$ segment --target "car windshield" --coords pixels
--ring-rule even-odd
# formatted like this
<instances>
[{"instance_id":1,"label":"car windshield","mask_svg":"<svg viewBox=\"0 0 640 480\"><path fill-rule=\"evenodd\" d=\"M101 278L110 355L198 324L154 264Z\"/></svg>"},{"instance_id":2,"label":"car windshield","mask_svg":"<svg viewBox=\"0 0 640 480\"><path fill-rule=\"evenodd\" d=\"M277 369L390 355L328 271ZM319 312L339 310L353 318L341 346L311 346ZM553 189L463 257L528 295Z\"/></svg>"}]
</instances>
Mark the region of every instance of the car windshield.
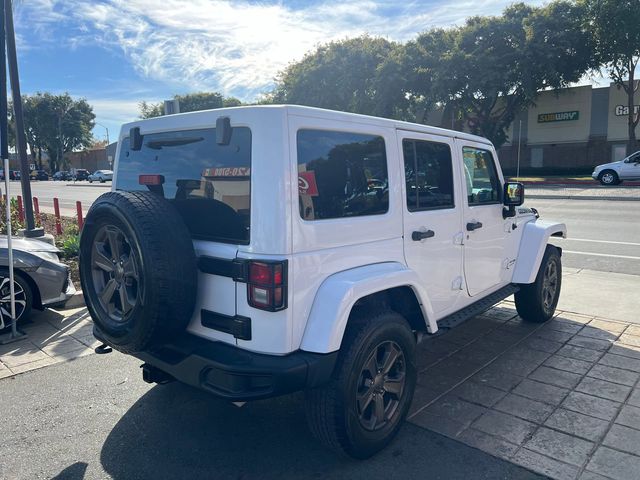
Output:
<instances>
[{"instance_id":1,"label":"car windshield","mask_svg":"<svg viewBox=\"0 0 640 480\"><path fill-rule=\"evenodd\" d=\"M235 244L248 244L250 230L251 130L246 127L234 127L229 145L221 145L216 142L216 132L214 128L151 134L144 135L141 150L131 150L128 137L123 139L117 165L116 190L139 191L148 189L139 183L139 175L161 175L163 179L162 194L173 203L183 218L193 237Z\"/></svg>"}]
</instances>

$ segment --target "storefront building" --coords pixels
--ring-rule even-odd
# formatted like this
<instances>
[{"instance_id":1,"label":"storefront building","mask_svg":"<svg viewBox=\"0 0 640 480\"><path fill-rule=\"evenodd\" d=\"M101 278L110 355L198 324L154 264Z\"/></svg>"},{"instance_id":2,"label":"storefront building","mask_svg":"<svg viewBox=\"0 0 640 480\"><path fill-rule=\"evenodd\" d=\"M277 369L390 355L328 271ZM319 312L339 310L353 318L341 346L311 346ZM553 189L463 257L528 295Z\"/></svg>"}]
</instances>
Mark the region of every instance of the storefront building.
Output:
<instances>
[{"instance_id":1,"label":"storefront building","mask_svg":"<svg viewBox=\"0 0 640 480\"><path fill-rule=\"evenodd\" d=\"M521 173L528 174L579 174L590 173L595 165L623 159L626 155L626 145L628 138L627 96L623 90L612 84L608 87L583 86L541 93L534 106L517 116L508 132L509 140L499 151L500 162L508 174L514 174L518 168L518 156ZM640 128L636 128L636 135L640 138ZM636 103L640 103L639 95ZM636 105L636 111L640 106Z\"/></svg>"}]
</instances>

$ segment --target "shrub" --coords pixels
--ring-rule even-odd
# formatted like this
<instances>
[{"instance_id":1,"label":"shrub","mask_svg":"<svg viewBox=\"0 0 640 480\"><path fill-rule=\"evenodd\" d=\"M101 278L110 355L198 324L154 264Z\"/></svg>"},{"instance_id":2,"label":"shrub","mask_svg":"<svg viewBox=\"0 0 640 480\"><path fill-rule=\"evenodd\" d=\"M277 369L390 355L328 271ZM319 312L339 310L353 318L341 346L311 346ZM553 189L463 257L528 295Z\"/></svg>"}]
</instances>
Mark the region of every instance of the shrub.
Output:
<instances>
[{"instance_id":1,"label":"shrub","mask_svg":"<svg viewBox=\"0 0 640 480\"><path fill-rule=\"evenodd\" d=\"M62 252L64 258L70 258L78 256L79 252L80 242L80 237L78 233L66 233L61 242L59 246Z\"/></svg>"}]
</instances>

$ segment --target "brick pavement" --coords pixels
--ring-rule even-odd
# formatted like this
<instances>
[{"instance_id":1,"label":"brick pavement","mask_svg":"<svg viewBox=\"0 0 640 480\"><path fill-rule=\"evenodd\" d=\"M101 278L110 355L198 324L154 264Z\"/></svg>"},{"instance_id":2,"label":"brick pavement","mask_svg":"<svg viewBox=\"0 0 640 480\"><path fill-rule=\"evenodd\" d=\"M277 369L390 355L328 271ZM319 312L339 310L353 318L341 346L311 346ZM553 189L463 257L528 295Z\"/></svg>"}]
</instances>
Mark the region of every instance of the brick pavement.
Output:
<instances>
[{"instance_id":1,"label":"brick pavement","mask_svg":"<svg viewBox=\"0 0 640 480\"><path fill-rule=\"evenodd\" d=\"M640 470L640 326L562 311L552 320L542 325L522 323L511 302L505 302L444 335L423 342L420 346L418 386L408 421L556 479L639 479Z\"/></svg>"}]
</instances>

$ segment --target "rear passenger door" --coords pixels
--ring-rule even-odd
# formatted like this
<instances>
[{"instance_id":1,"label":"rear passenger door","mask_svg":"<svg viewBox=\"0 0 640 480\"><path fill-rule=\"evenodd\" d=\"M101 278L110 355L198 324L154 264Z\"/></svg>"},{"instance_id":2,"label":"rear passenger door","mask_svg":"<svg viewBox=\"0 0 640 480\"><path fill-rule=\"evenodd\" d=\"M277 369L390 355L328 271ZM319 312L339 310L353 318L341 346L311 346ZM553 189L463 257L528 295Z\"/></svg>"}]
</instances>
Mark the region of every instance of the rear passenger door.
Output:
<instances>
[{"instance_id":1,"label":"rear passenger door","mask_svg":"<svg viewBox=\"0 0 640 480\"><path fill-rule=\"evenodd\" d=\"M502 180L496 165L493 149L488 145L458 140L458 150L462 153L465 190L464 223L464 271L469 295L473 296L496 287L504 282L501 278L506 254L505 245L507 232L504 227L511 225L503 219Z\"/></svg>"},{"instance_id":2,"label":"rear passenger door","mask_svg":"<svg viewBox=\"0 0 640 480\"><path fill-rule=\"evenodd\" d=\"M454 164L454 145L451 138L403 131L398 131L398 137L404 174L404 196L403 203L405 259L409 267L419 275L431 301L434 312L439 318L456 309L457 304L463 292L462 269L462 211L455 194L460 182L458 178L459 170Z\"/></svg>"}]
</instances>

